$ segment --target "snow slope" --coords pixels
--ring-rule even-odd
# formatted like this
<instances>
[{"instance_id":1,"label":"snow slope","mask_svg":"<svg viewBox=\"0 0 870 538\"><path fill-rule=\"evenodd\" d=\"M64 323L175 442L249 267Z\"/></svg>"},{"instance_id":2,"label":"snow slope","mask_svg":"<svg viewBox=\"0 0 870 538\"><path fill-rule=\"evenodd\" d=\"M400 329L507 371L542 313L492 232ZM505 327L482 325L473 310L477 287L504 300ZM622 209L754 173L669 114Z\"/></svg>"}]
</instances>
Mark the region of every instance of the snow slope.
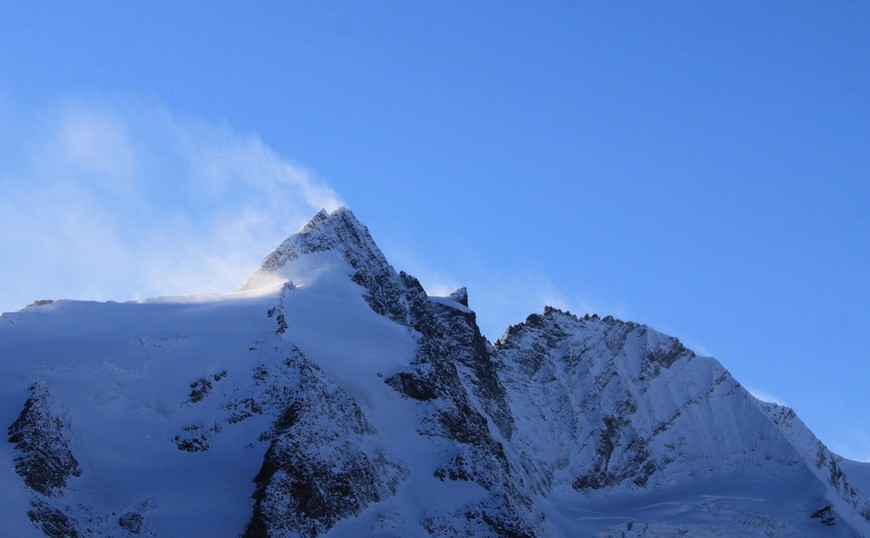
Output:
<instances>
[{"instance_id":1,"label":"snow slope","mask_svg":"<svg viewBox=\"0 0 870 538\"><path fill-rule=\"evenodd\" d=\"M535 468L532 476L542 480L541 488L559 491L550 512L569 536L577 523L607 535L706 533L710 535L804 536L824 532L810 515L831 504L838 510L840 529L830 529L831 535L867 534L867 498L855 491L844 474L831 478L830 461L843 461L828 451L787 409L755 400L716 360L695 355L677 340L640 325L590 315L581 319L549 307L542 315L531 315L524 323L510 328L496 344L496 359L504 371L519 432L512 442Z\"/></svg>"},{"instance_id":2,"label":"snow slope","mask_svg":"<svg viewBox=\"0 0 870 538\"><path fill-rule=\"evenodd\" d=\"M640 325L594 316L578 317L550 308L511 328L493 345L481 336L464 289L448 297L428 297L415 279L392 268L351 211L320 212L298 233L284 241L238 291L228 294L119 303L58 301L0 315L0 418L8 428L8 442L0 445L0 516L8 536L861 536L870 535L867 464L847 461L829 452L789 409L755 400L715 359L697 356L676 340Z\"/></svg>"}]
</instances>

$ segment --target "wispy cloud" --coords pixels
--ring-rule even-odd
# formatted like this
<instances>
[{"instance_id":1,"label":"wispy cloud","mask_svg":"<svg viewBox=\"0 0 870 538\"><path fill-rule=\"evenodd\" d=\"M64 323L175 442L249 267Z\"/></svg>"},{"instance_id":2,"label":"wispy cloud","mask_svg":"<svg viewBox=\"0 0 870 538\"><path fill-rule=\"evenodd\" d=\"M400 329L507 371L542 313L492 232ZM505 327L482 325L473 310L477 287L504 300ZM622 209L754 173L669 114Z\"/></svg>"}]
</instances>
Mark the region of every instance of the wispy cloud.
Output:
<instances>
[{"instance_id":1,"label":"wispy cloud","mask_svg":"<svg viewBox=\"0 0 870 538\"><path fill-rule=\"evenodd\" d=\"M180 118L158 104L131 98L100 101L74 100L33 113L5 105L0 112L0 141L9 142L0 152L0 249L4 253L0 276L6 284L0 310L14 310L37 298L125 299L157 295L229 290L235 287L274 245L321 208L334 209L342 201L324 181L274 152L254 134L240 134L227 125Z\"/></svg>"},{"instance_id":2,"label":"wispy cloud","mask_svg":"<svg viewBox=\"0 0 870 538\"><path fill-rule=\"evenodd\" d=\"M788 406L788 404L782 399L773 395L766 391L760 390L754 387L746 387L747 391L753 396L758 399L765 402L772 403L782 406Z\"/></svg>"}]
</instances>

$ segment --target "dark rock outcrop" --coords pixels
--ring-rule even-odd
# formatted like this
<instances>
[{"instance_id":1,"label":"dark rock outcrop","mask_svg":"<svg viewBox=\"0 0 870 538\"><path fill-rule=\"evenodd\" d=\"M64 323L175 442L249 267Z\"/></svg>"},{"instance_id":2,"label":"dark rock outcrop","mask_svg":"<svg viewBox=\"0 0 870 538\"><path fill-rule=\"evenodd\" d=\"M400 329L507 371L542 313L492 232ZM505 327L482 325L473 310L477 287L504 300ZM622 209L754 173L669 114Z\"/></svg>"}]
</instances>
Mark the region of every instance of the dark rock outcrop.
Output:
<instances>
[{"instance_id":1,"label":"dark rock outcrop","mask_svg":"<svg viewBox=\"0 0 870 538\"><path fill-rule=\"evenodd\" d=\"M270 434L272 441L266 453L262 467L255 479L256 484L254 513L245 533L246 538L280 536L317 536L327 531L340 519L356 514L370 504L391 497L408 473L404 465L390 457L356 403L335 385L327 380L319 368L299 354L285 362L284 387L287 391L287 405L274 424Z\"/></svg>"},{"instance_id":2,"label":"dark rock outcrop","mask_svg":"<svg viewBox=\"0 0 870 538\"><path fill-rule=\"evenodd\" d=\"M401 324L410 324L413 305L408 304L403 279L388 262L374 242L365 226L361 224L349 210L341 208L331 213L321 210L297 233L290 236L268 255L257 272L243 285L242 289L253 286L265 274L280 274L283 267L303 255L320 252L333 251L338 252L354 271L350 278L366 290L365 298L373 310Z\"/></svg>"},{"instance_id":3,"label":"dark rock outcrop","mask_svg":"<svg viewBox=\"0 0 870 538\"><path fill-rule=\"evenodd\" d=\"M49 538L78 538L80 535L76 530L71 520L61 511L40 499L34 499L27 514L30 520Z\"/></svg>"},{"instance_id":4,"label":"dark rock outcrop","mask_svg":"<svg viewBox=\"0 0 870 538\"><path fill-rule=\"evenodd\" d=\"M134 511L123 513L118 519L118 525L130 534L134 535L138 535L142 532L145 519L141 513Z\"/></svg>"},{"instance_id":5,"label":"dark rock outcrop","mask_svg":"<svg viewBox=\"0 0 870 538\"><path fill-rule=\"evenodd\" d=\"M59 495L71 477L80 476L79 464L69 448L69 444L64 435L65 424L55 415L50 405L48 388L40 384L34 384L29 388L30 395L16 421L8 428L9 442L15 444L16 453L15 462L16 471L31 489L47 496Z\"/></svg>"},{"instance_id":6,"label":"dark rock outcrop","mask_svg":"<svg viewBox=\"0 0 870 538\"><path fill-rule=\"evenodd\" d=\"M867 535L870 512L861 471L826 448L788 408L757 401L713 358L697 356L675 339L638 324L595 315L578 317L549 306L509 329L494 345L481 336L464 287L446 297L429 297L415 278L390 266L365 229L347 209L330 213L323 212L268 256L251 280L261 293L219 305L241 322L208 324L209 331L191 330L185 349L169 350L182 337L175 327L162 328L158 338L125 335L126 349L98 355L99 387L77 377L92 399L62 404L79 428L75 437L47 387L79 366L73 361L15 372L14 379L47 377L34 386L8 433L15 446L15 469L29 489L18 483L30 520L46 537L151 536L154 530L186 525L211 524L208 534L254 537L320 536L329 533L398 536L505 537L588 536L794 536L809 528L811 535ZM131 469L163 472L164 481L147 476L139 502L94 500L109 473ZM97 446L122 446L125 452L107 468L86 449L85 434L133 411L137 419ZM215 498L233 505L226 520L209 519ZM173 389L169 403L155 387L168 379ZM150 510L168 497L180 503L172 510ZM135 450L138 440L150 442L157 451ZM752 504L779 503L769 514ZM65 385L54 385L56 395L74 393ZM198 496L206 487L227 497ZM81 450L83 478L72 449ZM92 412L105 422L79 420ZM29 346L41 351L39 341L22 339ZM178 369L178 357L195 359ZM299 289L286 280L299 274ZM179 509L190 498L192 511ZM175 497L160 488L175 487Z\"/></svg>"}]
</instances>

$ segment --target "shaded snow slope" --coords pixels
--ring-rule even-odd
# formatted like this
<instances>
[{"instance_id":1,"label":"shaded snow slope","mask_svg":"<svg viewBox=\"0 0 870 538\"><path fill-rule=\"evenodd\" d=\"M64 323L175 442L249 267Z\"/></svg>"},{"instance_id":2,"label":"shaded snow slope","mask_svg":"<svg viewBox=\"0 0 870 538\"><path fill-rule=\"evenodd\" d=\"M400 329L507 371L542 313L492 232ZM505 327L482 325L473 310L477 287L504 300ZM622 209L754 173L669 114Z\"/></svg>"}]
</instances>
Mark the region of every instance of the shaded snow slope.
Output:
<instances>
[{"instance_id":1,"label":"shaded snow slope","mask_svg":"<svg viewBox=\"0 0 870 538\"><path fill-rule=\"evenodd\" d=\"M812 514L833 504L831 522L841 527L833 535L866 535L869 504L834 462L842 461L826 449L787 409L755 400L716 360L696 355L677 340L640 325L594 316L579 318L549 307L542 315L531 315L524 323L511 327L496 344L496 358L509 393L518 433L512 441L543 490L559 492L552 507L568 535L578 521L614 534L632 531L635 521L656 524L646 533L750 535L744 525L750 520L758 535L802 536L827 531Z\"/></svg>"},{"instance_id":2,"label":"shaded snow slope","mask_svg":"<svg viewBox=\"0 0 870 538\"><path fill-rule=\"evenodd\" d=\"M238 299L194 304L102 304L59 301L48 307L34 307L2 318L0 337L4 374L0 404L0 418L10 425L28 397L28 387L37 382L49 392L50 413L63 419L65 440L81 471L66 480L65 490L49 499L36 487L32 497L64 512L80 536L124 535L117 522L124 513L137 513L143 517L141 528L158 536L222 534L229 528L241 528L251 516L252 479L261 464L266 442L256 440L260 429L267 429L264 421L220 421L220 415L229 411L211 405L211 393L222 394L229 390L250 391L250 374L263 356L249 349L274 330L266 315L267 301Z\"/></svg>"},{"instance_id":3,"label":"shaded snow slope","mask_svg":"<svg viewBox=\"0 0 870 538\"><path fill-rule=\"evenodd\" d=\"M0 512L5 533L16 536L272 536L868 536L867 464L847 461L829 452L789 409L755 400L714 359L695 355L677 340L640 325L594 316L578 317L550 308L511 328L493 345L481 336L464 288L448 297L429 298L415 278L394 269L350 210L320 213L276 248L237 293L118 304L56 301L0 316L0 415L9 442L0 444Z\"/></svg>"}]
</instances>

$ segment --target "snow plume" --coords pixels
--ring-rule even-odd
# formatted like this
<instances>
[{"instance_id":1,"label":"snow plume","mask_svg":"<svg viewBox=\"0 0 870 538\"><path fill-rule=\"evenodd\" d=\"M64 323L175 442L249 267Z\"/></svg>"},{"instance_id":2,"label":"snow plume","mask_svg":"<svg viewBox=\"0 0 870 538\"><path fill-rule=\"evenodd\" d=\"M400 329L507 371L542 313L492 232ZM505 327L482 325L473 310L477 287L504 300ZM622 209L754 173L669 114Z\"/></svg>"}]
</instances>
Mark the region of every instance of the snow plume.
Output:
<instances>
[{"instance_id":1,"label":"snow plume","mask_svg":"<svg viewBox=\"0 0 870 538\"><path fill-rule=\"evenodd\" d=\"M227 125L179 117L158 104L130 98L98 101L77 100L55 105L33 114L10 106L0 107L0 250L4 254L0 275L6 284L0 311L15 310L38 298L130 299L158 295L231 290L256 268L262 257L321 208L334 209L342 204L332 189L305 169L281 157L253 134L240 134Z\"/></svg>"},{"instance_id":2,"label":"snow plume","mask_svg":"<svg viewBox=\"0 0 870 538\"><path fill-rule=\"evenodd\" d=\"M784 400L773 395L766 391L760 390L754 387L746 387L747 391L754 397L764 402L776 404L781 406L788 407L788 404Z\"/></svg>"}]
</instances>

